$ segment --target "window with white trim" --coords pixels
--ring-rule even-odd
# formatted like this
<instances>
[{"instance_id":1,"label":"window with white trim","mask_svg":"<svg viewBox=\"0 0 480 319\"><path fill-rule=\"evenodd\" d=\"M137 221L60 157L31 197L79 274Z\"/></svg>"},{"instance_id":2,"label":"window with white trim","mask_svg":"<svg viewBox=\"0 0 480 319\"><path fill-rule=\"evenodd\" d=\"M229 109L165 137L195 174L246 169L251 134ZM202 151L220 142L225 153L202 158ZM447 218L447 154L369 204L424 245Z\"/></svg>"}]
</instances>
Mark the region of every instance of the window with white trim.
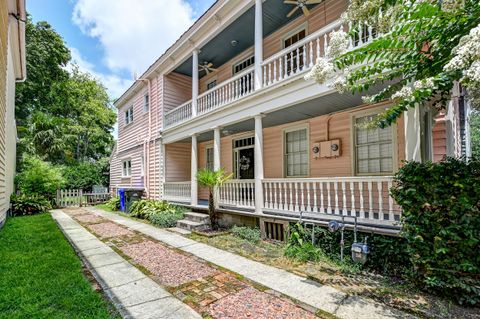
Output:
<instances>
[{"instance_id":1,"label":"window with white trim","mask_svg":"<svg viewBox=\"0 0 480 319\"><path fill-rule=\"evenodd\" d=\"M217 81L215 77L214 79L212 79L207 83L206 88L208 90L212 89L213 88L217 85Z\"/></svg>"},{"instance_id":2,"label":"window with white trim","mask_svg":"<svg viewBox=\"0 0 480 319\"><path fill-rule=\"evenodd\" d=\"M293 51L289 54L287 56L286 70L289 74L293 71L298 71L298 69L303 67L304 59L303 60L304 52L304 47L302 46L298 48L298 51ZM284 48L287 48L291 46L300 41L306 37L306 29L303 29L298 32L284 39Z\"/></svg>"},{"instance_id":3,"label":"window with white trim","mask_svg":"<svg viewBox=\"0 0 480 319\"><path fill-rule=\"evenodd\" d=\"M141 159L141 176L144 176L145 174L145 158L142 154Z\"/></svg>"},{"instance_id":4,"label":"window with white trim","mask_svg":"<svg viewBox=\"0 0 480 319\"><path fill-rule=\"evenodd\" d=\"M308 156L309 155L308 148L308 143L307 128L297 130L287 131L284 134L284 148L285 152L284 157L285 177L295 177L308 176L309 165Z\"/></svg>"},{"instance_id":5,"label":"window with white trim","mask_svg":"<svg viewBox=\"0 0 480 319\"><path fill-rule=\"evenodd\" d=\"M394 158L393 147L393 130L391 126L382 129L380 128L365 128L365 124L373 120L376 115L368 115L370 116L356 117L355 120L355 137L354 141L355 145L355 170L357 174L389 174L393 173Z\"/></svg>"},{"instance_id":6,"label":"window with white trim","mask_svg":"<svg viewBox=\"0 0 480 319\"><path fill-rule=\"evenodd\" d=\"M133 122L133 106L129 107L125 112L125 124L127 125Z\"/></svg>"},{"instance_id":7,"label":"window with white trim","mask_svg":"<svg viewBox=\"0 0 480 319\"><path fill-rule=\"evenodd\" d=\"M215 170L214 169L214 151L213 147L207 147L206 150L206 164L205 168L211 171Z\"/></svg>"},{"instance_id":8,"label":"window with white trim","mask_svg":"<svg viewBox=\"0 0 480 319\"><path fill-rule=\"evenodd\" d=\"M122 162L122 176L125 177L130 177L131 175L131 160L126 160Z\"/></svg>"},{"instance_id":9,"label":"window with white trim","mask_svg":"<svg viewBox=\"0 0 480 319\"><path fill-rule=\"evenodd\" d=\"M233 74L236 74L246 69L252 65L254 64L254 56L251 56L233 65Z\"/></svg>"},{"instance_id":10,"label":"window with white trim","mask_svg":"<svg viewBox=\"0 0 480 319\"><path fill-rule=\"evenodd\" d=\"M150 104L149 95L148 93L144 95L144 105L143 109L145 113L149 111Z\"/></svg>"}]
</instances>

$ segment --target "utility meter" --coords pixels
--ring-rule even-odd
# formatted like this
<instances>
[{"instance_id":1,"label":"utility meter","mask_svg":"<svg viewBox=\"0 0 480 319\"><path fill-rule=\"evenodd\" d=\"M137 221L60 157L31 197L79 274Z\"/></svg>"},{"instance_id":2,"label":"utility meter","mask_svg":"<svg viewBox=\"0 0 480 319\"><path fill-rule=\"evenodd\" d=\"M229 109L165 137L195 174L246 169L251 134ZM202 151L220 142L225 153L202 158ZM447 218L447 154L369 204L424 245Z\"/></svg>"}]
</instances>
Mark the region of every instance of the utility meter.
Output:
<instances>
[{"instance_id":1,"label":"utility meter","mask_svg":"<svg viewBox=\"0 0 480 319\"><path fill-rule=\"evenodd\" d=\"M356 262L364 264L367 260L368 254L370 253L370 249L368 245L367 244L367 238L365 238L365 242L363 243L359 243L355 242L353 243L351 249L352 255L352 259L355 263Z\"/></svg>"}]
</instances>

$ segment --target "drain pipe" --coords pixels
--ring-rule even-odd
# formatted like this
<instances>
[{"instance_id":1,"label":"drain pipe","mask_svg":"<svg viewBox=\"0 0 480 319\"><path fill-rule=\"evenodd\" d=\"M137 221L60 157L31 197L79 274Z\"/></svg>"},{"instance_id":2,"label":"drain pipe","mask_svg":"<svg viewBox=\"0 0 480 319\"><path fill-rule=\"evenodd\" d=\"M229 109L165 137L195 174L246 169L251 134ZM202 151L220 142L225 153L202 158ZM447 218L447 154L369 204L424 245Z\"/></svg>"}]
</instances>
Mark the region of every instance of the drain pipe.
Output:
<instances>
[{"instance_id":1,"label":"drain pipe","mask_svg":"<svg viewBox=\"0 0 480 319\"><path fill-rule=\"evenodd\" d=\"M146 137L143 143L144 145L144 168L143 166L144 174L144 181L145 179L144 186L147 199L150 194L149 189L150 183L149 169L150 160L149 162L150 149L149 149L151 137L151 100L152 96L151 91L151 80L147 78L141 78L137 80L139 80L147 83L148 89L149 102L148 109L148 132Z\"/></svg>"}]
</instances>

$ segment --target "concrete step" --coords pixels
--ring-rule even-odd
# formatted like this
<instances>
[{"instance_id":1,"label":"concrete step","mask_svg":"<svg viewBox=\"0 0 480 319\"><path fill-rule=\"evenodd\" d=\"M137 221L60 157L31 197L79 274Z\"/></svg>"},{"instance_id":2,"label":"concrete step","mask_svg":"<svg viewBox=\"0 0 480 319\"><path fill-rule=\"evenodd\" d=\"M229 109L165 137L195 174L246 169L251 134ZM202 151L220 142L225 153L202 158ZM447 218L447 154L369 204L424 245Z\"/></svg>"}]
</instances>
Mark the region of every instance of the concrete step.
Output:
<instances>
[{"instance_id":1,"label":"concrete step","mask_svg":"<svg viewBox=\"0 0 480 319\"><path fill-rule=\"evenodd\" d=\"M180 228L192 231L193 230L203 230L207 228L208 228L208 222L198 222L185 219L181 220L178 220L177 223L177 227Z\"/></svg>"},{"instance_id":2,"label":"concrete step","mask_svg":"<svg viewBox=\"0 0 480 319\"><path fill-rule=\"evenodd\" d=\"M184 235L192 234L191 233L191 231L181 228L175 227L171 227L173 228L169 228L166 230Z\"/></svg>"},{"instance_id":3,"label":"concrete step","mask_svg":"<svg viewBox=\"0 0 480 319\"><path fill-rule=\"evenodd\" d=\"M190 212L184 213L185 217L184 219L197 222L204 222L208 223L209 221L209 215L200 213Z\"/></svg>"}]
</instances>

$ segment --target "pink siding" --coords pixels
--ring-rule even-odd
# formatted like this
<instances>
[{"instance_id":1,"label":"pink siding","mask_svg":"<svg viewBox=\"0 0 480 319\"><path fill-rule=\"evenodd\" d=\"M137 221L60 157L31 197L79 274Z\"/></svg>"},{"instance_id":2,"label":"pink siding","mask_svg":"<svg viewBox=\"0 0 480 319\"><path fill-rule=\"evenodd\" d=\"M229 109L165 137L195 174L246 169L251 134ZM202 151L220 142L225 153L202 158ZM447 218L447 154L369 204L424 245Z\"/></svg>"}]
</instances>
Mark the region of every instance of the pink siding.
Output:
<instances>
[{"instance_id":1,"label":"pink siding","mask_svg":"<svg viewBox=\"0 0 480 319\"><path fill-rule=\"evenodd\" d=\"M164 75L163 92L163 102L164 112L167 112L172 109L184 103L191 99L192 94L191 83L192 82L191 77L186 76L178 73L173 72L165 76Z\"/></svg>"},{"instance_id":2,"label":"pink siding","mask_svg":"<svg viewBox=\"0 0 480 319\"><path fill-rule=\"evenodd\" d=\"M191 173L191 143L174 143L165 145L166 157L166 182L172 182L189 181Z\"/></svg>"},{"instance_id":3,"label":"pink siding","mask_svg":"<svg viewBox=\"0 0 480 319\"><path fill-rule=\"evenodd\" d=\"M435 124L432 130L433 155L433 161L436 162L440 161L447 153L446 142L447 144L446 137L446 133L445 114L441 113L435 119Z\"/></svg>"}]
</instances>

